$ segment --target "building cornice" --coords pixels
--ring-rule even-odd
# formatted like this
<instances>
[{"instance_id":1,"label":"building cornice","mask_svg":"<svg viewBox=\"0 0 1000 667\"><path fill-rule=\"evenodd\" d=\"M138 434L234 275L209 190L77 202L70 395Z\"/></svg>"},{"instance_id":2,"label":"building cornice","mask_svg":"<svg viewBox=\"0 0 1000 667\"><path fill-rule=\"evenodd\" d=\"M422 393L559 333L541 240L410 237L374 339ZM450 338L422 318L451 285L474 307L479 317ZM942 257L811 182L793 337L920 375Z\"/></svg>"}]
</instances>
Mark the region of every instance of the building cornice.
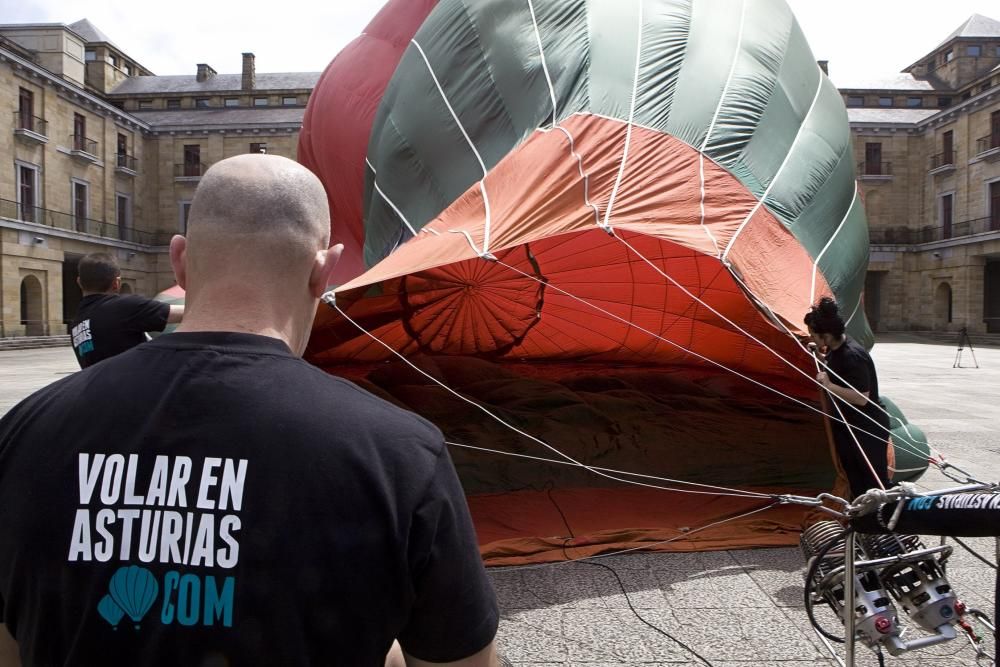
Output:
<instances>
[{"instance_id":1,"label":"building cornice","mask_svg":"<svg viewBox=\"0 0 1000 667\"><path fill-rule=\"evenodd\" d=\"M9 62L15 71L29 72L32 78L41 79L69 101L92 109L110 116L116 120L147 132L152 129L148 124L121 110L82 88L29 61L6 49L0 47L0 63Z\"/></svg>"}]
</instances>

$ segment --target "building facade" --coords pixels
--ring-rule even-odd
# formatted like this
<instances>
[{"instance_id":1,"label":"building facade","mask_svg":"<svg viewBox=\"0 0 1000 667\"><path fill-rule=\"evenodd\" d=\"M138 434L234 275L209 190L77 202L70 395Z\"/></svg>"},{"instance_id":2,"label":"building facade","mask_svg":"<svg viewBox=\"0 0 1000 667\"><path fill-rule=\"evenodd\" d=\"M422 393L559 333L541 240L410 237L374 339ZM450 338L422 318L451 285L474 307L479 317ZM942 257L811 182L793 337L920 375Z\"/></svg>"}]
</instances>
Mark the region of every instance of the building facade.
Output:
<instances>
[{"instance_id":1,"label":"building facade","mask_svg":"<svg viewBox=\"0 0 1000 667\"><path fill-rule=\"evenodd\" d=\"M853 136L854 157L870 226L871 256L865 291L865 308L874 329L958 331L964 327L971 333L1000 332L1000 22L975 14L929 53L897 75L884 79L838 85L846 103Z\"/></svg>"},{"instance_id":2,"label":"building facade","mask_svg":"<svg viewBox=\"0 0 1000 667\"><path fill-rule=\"evenodd\" d=\"M212 163L239 153L265 152L294 158L305 105L320 73L256 73L254 54L243 54L243 71L238 74L219 74L203 63L190 75L156 76L119 48L86 19L73 24L0 25L0 108L6 109L0 128L0 337L65 334L81 296L75 283L78 258L99 250L115 255L122 267L123 291L152 295L175 284L166 249L171 235L185 232L188 209L199 179Z\"/></svg>"}]
</instances>

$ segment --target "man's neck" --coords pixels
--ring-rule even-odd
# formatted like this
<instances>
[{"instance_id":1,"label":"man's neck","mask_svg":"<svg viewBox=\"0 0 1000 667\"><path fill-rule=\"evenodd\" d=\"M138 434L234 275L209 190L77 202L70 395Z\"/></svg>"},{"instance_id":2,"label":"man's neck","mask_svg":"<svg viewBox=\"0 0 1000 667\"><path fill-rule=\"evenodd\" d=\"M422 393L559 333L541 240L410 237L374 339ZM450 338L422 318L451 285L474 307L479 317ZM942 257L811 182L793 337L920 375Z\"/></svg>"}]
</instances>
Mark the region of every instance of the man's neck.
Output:
<instances>
[{"instance_id":1,"label":"man's neck","mask_svg":"<svg viewBox=\"0 0 1000 667\"><path fill-rule=\"evenodd\" d=\"M82 294L82 297L86 297L96 295L117 295L117 292L111 291L91 291L81 290Z\"/></svg>"},{"instance_id":2,"label":"man's neck","mask_svg":"<svg viewBox=\"0 0 1000 667\"><path fill-rule=\"evenodd\" d=\"M840 348L846 341L846 335L841 335L838 339L831 343L830 348L832 350L836 350Z\"/></svg>"}]
</instances>

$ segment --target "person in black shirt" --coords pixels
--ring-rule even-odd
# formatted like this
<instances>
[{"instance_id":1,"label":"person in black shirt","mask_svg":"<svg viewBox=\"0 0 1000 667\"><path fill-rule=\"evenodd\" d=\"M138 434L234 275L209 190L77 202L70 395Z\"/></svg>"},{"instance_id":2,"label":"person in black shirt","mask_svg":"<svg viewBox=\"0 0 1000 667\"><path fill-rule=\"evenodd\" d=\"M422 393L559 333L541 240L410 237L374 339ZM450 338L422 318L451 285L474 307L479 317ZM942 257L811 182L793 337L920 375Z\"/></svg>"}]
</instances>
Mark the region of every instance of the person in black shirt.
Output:
<instances>
[{"instance_id":1,"label":"person in black shirt","mask_svg":"<svg viewBox=\"0 0 1000 667\"><path fill-rule=\"evenodd\" d=\"M865 348L845 334L845 324L839 313L836 301L826 296L806 314L804 321L813 340L823 355L829 372L819 372L816 379L831 396L831 424L835 448L849 483L852 496L856 497L873 488L891 486L888 469L889 439L889 418L879 401L878 379L873 361Z\"/></svg>"},{"instance_id":2,"label":"person in black shirt","mask_svg":"<svg viewBox=\"0 0 1000 667\"><path fill-rule=\"evenodd\" d=\"M191 208L188 237L174 236L169 251L179 284L187 290L185 318L179 329L50 385L23 401L0 421L0 616L26 665L383 665L390 654L410 665L453 663L475 667L496 664L497 602L482 562L466 501L440 431L431 424L301 360L318 303L343 248L328 248L330 222L324 189L310 171L285 158L255 154L221 160L202 177Z\"/></svg>"},{"instance_id":3,"label":"person in black shirt","mask_svg":"<svg viewBox=\"0 0 1000 667\"><path fill-rule=\"evenodd\" d=\"M76 317L71 325L71 340L79 365L84 368L123 352L145 341L147 331L162 332L167 324L180 322L183 315L183 306L170 305L136 295L120 296L121 276L119 267L113 257L104 253L92 253L80 258L77 281L83 295Z\"/></svg>"}]
</instances>

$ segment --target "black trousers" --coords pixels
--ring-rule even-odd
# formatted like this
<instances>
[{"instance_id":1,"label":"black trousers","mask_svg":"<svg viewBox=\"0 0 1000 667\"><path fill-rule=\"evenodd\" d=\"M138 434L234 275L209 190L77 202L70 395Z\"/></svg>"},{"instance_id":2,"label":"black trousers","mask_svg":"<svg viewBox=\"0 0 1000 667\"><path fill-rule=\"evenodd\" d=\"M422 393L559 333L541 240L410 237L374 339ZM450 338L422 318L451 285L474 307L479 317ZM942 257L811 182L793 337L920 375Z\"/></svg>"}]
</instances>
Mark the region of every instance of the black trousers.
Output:
<instances>
[{"instance_id":1,"label":"black trousers","mask_svg":"<svg viewBox=\"0 0 1000 667\"><path fill-rule=\"evenodd\" d=\"M888 473L888 434L889 418L884 412L865 409L865 413L869 415L874 421L848 408L843 414L851 426L850 430L843 423L833 422L832 427L835 447L842 466L850 484L852 499L873 488L888 488L892 485Z\"/></svg>"}]
</instances>

